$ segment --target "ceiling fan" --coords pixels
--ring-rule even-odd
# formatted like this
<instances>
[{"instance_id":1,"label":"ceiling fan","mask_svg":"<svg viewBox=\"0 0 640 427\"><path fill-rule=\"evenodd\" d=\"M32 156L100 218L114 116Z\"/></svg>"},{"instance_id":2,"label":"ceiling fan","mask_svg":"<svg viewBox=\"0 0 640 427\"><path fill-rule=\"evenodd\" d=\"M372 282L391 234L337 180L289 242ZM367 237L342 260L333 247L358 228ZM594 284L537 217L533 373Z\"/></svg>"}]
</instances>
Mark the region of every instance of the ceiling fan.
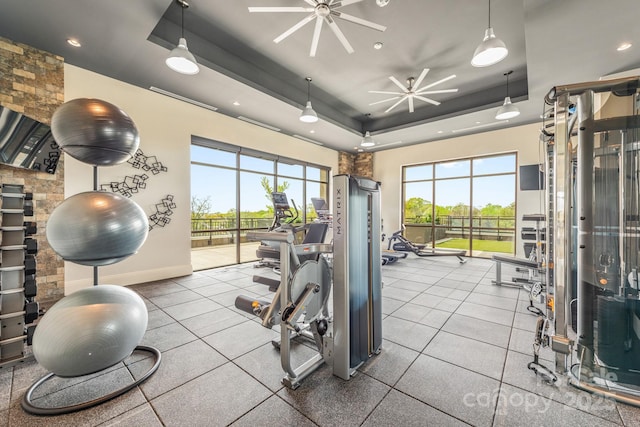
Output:
<instances>
[{"instance_id":1,"label":"ceiling fan","mask_svg":"<svg viewBox=\"0 0 640 427\"><path fill-rule=\"evenodd\" d=\"M401 103L406 100L408 101L409 109L410 114L414 112L414 98L437 106L441 103L432 99L423 96L426 95L457 92L459 89L428 90L431 88L457 76L454 74L420 88L420 85L429 71L429 69L425 67L417 79L410 77L407 80L407 88L397 79L393 75L388 78L401 89L401 92L381 91L368 91L370 93L395 95L396 96L369 104L374 105L398 99L401 98L384 112L389 112Z\"/></svg>"},{"instance_id":2,"label":"ceiling fan","mask_svg":"<svg viewBox=\"0 0 640 427\"><path fill-rule=\"evenodd\" d=\"M354 49L336 23L335 18L339 18L347 21L380 31L385 31L386 27L342 12L337 10L345 6L363 1L364 0L302 0L310 6L290 7L249 7L249 12L283 12L287 13L298 12L311 12L306 17L274 39L274 43L279 43L305 25L315 19L315 26L310 51L310 56L315 57L317 50L323 22L326 22L329 27L333 32L348 53L353 53Z\"/></svg>"}]
</instances>

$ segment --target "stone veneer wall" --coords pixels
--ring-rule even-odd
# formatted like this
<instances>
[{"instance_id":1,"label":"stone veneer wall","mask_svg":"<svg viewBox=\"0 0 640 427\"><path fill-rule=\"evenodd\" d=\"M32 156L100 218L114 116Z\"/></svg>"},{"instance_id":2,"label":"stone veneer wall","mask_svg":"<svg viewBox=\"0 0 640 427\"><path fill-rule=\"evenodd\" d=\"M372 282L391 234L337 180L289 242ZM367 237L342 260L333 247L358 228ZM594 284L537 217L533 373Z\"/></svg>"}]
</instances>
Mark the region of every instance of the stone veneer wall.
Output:
<instances>
[{"instance_id":1,"label":"stone veneer wall","mask_svg":"<svg viewBox=\"0 0 640 427\"><path fill-rule=\"evenodd\" d=\"M61 57L0 37L0 105L19 112L44 123L50 124L53 113L64 101L64 61ZM36 236L39 246L36 277L38 288L37 301L47 304L64 297L64 263L49 246L45 234L46 223L51 212L64 198L64 167L62 156L55 174L50 174L0 165L0 183L24 185L25 191L33 193L34 203L34 216L25 219L37 222L38 232Z\"/></svg>"},{"instance_id":2,"label":"stone veneer wall","mask_svg":"<svg viewBox=\"0 0 640 427\"><path fill-rule=\"evenodd\" d=\"M351 174L369 178L373 178L373 153L363 153L351 154L344 152L339 152L339 174Z\"/></svg>"}]
</instances>

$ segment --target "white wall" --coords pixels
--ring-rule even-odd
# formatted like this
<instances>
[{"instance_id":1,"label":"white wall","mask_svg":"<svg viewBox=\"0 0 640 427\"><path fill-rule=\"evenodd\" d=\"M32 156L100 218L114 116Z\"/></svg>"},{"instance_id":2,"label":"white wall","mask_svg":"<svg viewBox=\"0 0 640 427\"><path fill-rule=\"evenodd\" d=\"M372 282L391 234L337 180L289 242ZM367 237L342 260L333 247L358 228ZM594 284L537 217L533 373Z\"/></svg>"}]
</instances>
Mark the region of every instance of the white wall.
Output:
<instances>
[{"instance_id":1,"label":"white wall","mask_svg":"<svg viewBox=\"0 0 640 427\"><path fill-rule=\"evenodd\" d=\"M523 126L499 130L384 151L375 153L374 160L374 178L382 183L382 215L385 233L390 233L399 229L401 225L402 198L402 180L401 176L402 166L421 163L508 152L517 152L518 166L532 164L544 163L544 151L539 144L539 123ZM523 223L521 219L523 214L544 213L544 191L520 191L518 181L516 199L517 220L516 229L516 254L523 257L523 249L519 239L519 229L523 226L534 226L534 223Z\"/></svg>"},{"instance_id":2,"label":"white wall","mask_svg":"<svg viewBox=\"0 0 640 427\"><path fill-rule=\"evenodd\" d=\"M190 253L190 144L192 135L281 155L326 166L336 173L338 169L338 152L309 143L143 89L70 65L65 63L65 100L80 98L98 98L116 105L126 112L134 120L140 135L140 149L147 155L153 155L168 168L167 172L154 175L148 173L147 187L132 197L148 214L153 213L155 204L168 194L173 195L177 206L167 227L153 229L139 253L117 264L100 268L100 282L125 285L190 274L192 271ZM92 189L92 168L65 155L65 197ZM92 284L92 268L65 262L65 294ZM126 163L118 166L99 168L99 182L121 181L125 176L143 173ZM177 74L175 78L188 78Z\"/></svg>"}]
</instances>

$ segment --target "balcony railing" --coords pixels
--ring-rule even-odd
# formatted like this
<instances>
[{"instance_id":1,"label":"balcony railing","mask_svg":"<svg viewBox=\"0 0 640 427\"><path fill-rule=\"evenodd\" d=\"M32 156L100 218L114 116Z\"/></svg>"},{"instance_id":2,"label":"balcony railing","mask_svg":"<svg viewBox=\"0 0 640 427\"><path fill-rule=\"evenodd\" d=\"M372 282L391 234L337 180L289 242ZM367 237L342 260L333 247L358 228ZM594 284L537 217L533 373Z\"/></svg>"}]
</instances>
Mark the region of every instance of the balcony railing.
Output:
<instances>
[{"instance_id":1,"label":"balcony railing","mask_svg":"<svg viewBox=\"0 0 640 427\"><path fill-rule=\"evenodd\" d=\"M207 246L212 246L235 243L236 241L237 222L235 218L191 218L191 233L192 247ZM246 231L253 230L267 229L272 224L272 219L266 218L245 217L240 219L239 227L240 229L240 242L244 241Z\"/></svg>"}]
</instances>

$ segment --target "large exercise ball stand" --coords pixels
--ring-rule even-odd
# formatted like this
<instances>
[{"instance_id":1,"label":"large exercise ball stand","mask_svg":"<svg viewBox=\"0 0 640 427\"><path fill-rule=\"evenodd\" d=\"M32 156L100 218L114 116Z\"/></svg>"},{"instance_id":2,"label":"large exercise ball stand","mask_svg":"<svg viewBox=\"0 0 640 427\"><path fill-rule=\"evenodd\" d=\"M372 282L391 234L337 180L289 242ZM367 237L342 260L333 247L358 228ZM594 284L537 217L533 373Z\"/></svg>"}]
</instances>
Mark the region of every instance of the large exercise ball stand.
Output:
<instances>
[{"instance_id":1,"label":"large exercise ball stand","mask_svg":"<svg viewBox=\"0 0 640 427\"><path fill-rule=\"evenodd\" d=\"M123 394L142 383L158 369L161 359L161 352L153 347L140 345L148 324L148 315L146 305L140 296L127 288L111 285L98 285L98 267L116 263L136 253L146 239L149 226L145 212L132 200L113 193L97 191L97 167L116 165L126 161L134 155L139 145L138 131L129 116L113 104L97 99L80 98L67 102L57 109L52 118L52 133L61 149L76 159L94 166L94 190L74 195L65 200L51 213L46 228L47 239L53 249L63 260L94 267L94 286L68 295L52 306L38 322L33 336L32 347L34 357L49 373L34 383L26 392L21 403L26 412L37 415L58 415L77 411L98 405ZM33 391L52 378L78 378L96 373L119 364L135 351L150 353L152 357L152 367L138 379L116 390L95 399L64 406L39 406L33 403ZM99 380L99 376L86 381Z\"/></svg>"}]
</instances>

